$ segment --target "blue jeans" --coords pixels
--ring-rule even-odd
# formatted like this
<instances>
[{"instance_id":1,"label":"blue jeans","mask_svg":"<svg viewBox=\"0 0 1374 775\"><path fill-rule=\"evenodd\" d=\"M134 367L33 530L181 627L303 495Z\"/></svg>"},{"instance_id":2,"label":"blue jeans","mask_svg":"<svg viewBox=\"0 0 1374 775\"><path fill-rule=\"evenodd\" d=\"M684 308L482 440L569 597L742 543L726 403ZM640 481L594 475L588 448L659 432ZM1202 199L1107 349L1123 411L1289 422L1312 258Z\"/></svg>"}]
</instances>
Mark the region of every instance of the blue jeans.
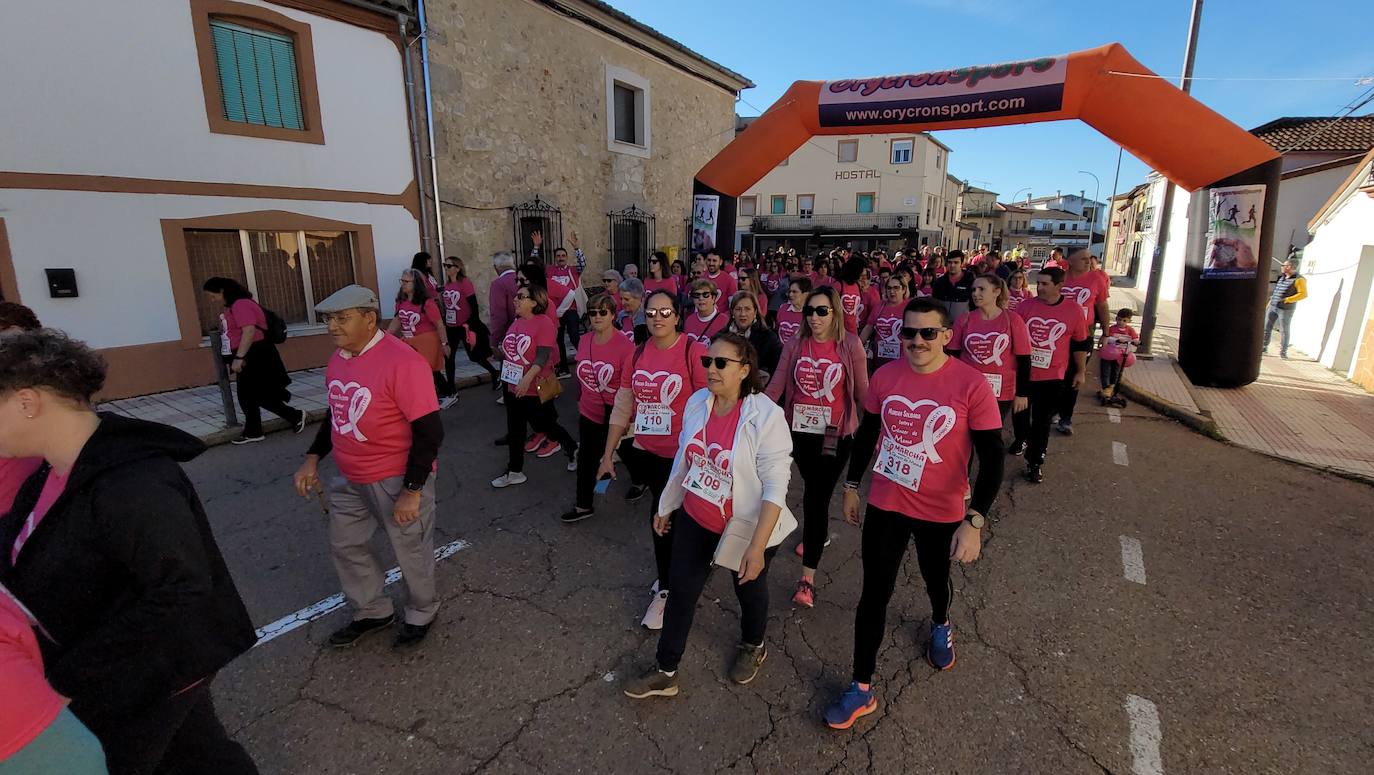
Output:
<instances>
[{"instance_id":1,"label":"blue jeans","mask_svg":"<svg viewBox=\"0 0 1374 775\"><path fill-rule=\"evenodd\" d=\"M1275 305L1270 305L1266 311L1263 344L1263 349L1267 351L1275 324L1281 325L1280 354L1286 355L1290 342L1291 323L1295 308L1282 309Z\"/></svg>"}]
</instances>

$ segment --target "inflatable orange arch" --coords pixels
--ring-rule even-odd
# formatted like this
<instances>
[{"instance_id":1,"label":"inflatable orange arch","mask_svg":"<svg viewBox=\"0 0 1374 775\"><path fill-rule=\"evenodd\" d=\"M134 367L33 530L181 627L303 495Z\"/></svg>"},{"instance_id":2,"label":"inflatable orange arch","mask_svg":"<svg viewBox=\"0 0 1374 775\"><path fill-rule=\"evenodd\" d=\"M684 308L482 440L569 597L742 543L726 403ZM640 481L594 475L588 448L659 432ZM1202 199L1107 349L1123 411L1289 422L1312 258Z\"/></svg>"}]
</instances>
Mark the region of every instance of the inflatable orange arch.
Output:
<instances>
[{"instance_id":1,"label":"inflatable orange arch","mask_svg":"<svg viewBox=\"0 0 1374 775\"><path fill-rule=\"evenodd\" d=\"M1073 119L1087 123L1184 189L1192 191L1279 158L1275 149L1161 78L1155 76L1117 43L1069 54L1000 64L877 78L795 82L779 100L711 160L696 176L698 183L724 195L738 197L813 136L899 133L1007 125Z\"/></svg>"}]
</instances>

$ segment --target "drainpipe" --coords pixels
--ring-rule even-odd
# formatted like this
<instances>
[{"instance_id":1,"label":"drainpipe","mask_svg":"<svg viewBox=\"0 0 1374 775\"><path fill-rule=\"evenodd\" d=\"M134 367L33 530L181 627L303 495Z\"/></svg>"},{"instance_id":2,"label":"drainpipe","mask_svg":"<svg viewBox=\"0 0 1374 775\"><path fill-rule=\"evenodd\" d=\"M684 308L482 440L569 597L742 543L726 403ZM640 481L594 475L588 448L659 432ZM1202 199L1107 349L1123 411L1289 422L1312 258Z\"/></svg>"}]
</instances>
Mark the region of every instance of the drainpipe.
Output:
<instances>
[{"instance_id":1,"label":"drainpipe","mask_svg":"<svg viewBox=\"0 0 1374 775\"><path fill-rule=\"evenodd\" d=\"M428 30L425 6L425 0L416 0L420 29L422 84L424 94L428 152L429 160L435 234L438 248L437 262L441 262L446 254L444 244L444 235L435 152L433 107L427 42Z\"/></svg>"},{"instance_id":2,"label":"drainpipe","mask_svg":"<svg viewBox=\"0 0 1374 775\"><path fill-rule=\"evenodd\" d=\"M407 100L407 117L413 157L415 179L418 185L423 179L423 161L421 144L417 122L418 105L416 97L413 68L411 60L407 24L408 18L405 14L397 12L395 16L403 45L402 49L403 69ZM429 209L425 204L421 195L420 208L422 249L429 251L433 238L433 233Z\"/></svg>"}]
</instances>

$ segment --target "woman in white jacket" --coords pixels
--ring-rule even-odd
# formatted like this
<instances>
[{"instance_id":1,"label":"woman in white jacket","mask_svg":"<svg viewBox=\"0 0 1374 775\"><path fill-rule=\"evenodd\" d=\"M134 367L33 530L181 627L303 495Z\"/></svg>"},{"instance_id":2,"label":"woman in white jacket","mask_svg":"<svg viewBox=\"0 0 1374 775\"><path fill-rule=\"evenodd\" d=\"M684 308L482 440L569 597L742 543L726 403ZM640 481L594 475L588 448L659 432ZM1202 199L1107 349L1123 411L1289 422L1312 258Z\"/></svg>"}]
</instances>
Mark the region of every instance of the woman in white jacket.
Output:
<instances>
[{"instance_id":1,"label":"woman in white jacket","mask_svg":"<svg viewBox=\"0 0 1374 775\"><path fill-rule=\"evenodd\" d=\"M694 393L685 409L679 445L667 486L659 501L654 527L661 535L673 528L670 595L657 649L657 665L626 686L625 695L637 699L678 694L677 671L692 624L697 603L714 564L731 569L741 610L741 638L730 679L742 685L754 679L767 655L764 640L768 610L767 569L781 541L797 526L785 503L791 470L792 439L783 410L761 393L757 353L747 339L727 332L716 337L703 361L708 370L707 388Z\"/></svg>"}]
</instances>

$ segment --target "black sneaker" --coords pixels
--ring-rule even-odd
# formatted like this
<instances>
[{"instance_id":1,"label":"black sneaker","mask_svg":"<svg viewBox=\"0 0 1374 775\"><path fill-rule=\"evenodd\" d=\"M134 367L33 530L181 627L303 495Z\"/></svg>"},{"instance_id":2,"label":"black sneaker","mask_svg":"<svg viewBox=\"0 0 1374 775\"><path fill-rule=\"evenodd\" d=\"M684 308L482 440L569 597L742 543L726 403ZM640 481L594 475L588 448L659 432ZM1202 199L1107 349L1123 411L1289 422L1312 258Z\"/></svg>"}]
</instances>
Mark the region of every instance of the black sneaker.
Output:
<instances>
[{"instance_id":1,"label":"black sneaker","mask_svg":"<svg viewBox=\"0 0 1374 775\"><path fill-rule=\"evenodd\" d=\"M501 436L496 438L493 442L494 446L508 446L508 438L505 434Z\"/></svg>"},{"instance_id":2,"label":"black sneaker","mask_svg":"<svg viewBox=\"0 0 1374 775\"><path fill-rule=\"evenodd\" d=\"M1024 441L1016 441L1009 447L1008 452L1011 455L1016 456L1020 456L1024 454L1027 448L1027 443Z\"/></svg>"},{"instance_id":3,"label":"black sneaker","mask_svg":"<svg viewBox=\"0 0 1374 775\"><path fill-rule=\"evenodd\" d=\"M395 618L394 614L383 618L360 619L352 621L346 626L334 632L328 639L329 645L336 648L348 648L356 645L359 640L370 633L386 628L393 624Z\"/></svg>"},{"instance_id":4,"label":"black sneaker","mask_svg":"<svg viewBox=\"0 0 1374 775\"><path fill-rule=\"evenodd\" d=\"M244 435L234 439L230 443L233 445L243 445L265 441L265 436L261 435L255 436L248 436Z\"/></svg>"},{"instance_id":5,"label":"black sneaker","mask_svg":"<svg viewBox=\"0 0 1374 775\"><path fill-rule=\"evenodd\" d=\"M645 495L649 489L647 485L632 485L626 492L624 497L625 501L630 502L636 501Z\"/></svg>"},{"instance_id":6,"label":"black sneaker","mask_svg":"<svg viewBox=\"0 0 1374 775\"><path fill-rule=\"evenodd\" d=\"M393 648L401 649L413 646L421 642L427 634L432 624L418 625L403 623L398 630L393 643Z\"/></svg>"},{"instance_id":7,"label":"black sneaker","mask_svg":"<svg viewBox=\"0 0 1374 775\"><path fill-rule=\"evenodd\" d=\"M1073 435L1074 431L1073 430L1072 421L1062 419L1056 424L1055 428L1060 434L1067 435Z\"/></svg>"},{"instance_id":8,"label":"black sneaker","mask_svg":"<svg viewBox=\"0 0 1374 775\"><path fill-rule=\"evenodd\" d=\"M1027 466L1025 473L1025 477L1029 482L1037 484L1043 482L1044 478L1041 465L1033 464Z\"/></svg>"},{"instance_id":9,"label":"black sneaker","mask_svg":"<svg viewBox=\"0 0 1374 775\"><path fill-rule=\"evenodd\" d=\"M594 510L582 511L575 508L559 516L563 524L573 524L592 517L596 514Z\"/></svg>"}]
</instances>

